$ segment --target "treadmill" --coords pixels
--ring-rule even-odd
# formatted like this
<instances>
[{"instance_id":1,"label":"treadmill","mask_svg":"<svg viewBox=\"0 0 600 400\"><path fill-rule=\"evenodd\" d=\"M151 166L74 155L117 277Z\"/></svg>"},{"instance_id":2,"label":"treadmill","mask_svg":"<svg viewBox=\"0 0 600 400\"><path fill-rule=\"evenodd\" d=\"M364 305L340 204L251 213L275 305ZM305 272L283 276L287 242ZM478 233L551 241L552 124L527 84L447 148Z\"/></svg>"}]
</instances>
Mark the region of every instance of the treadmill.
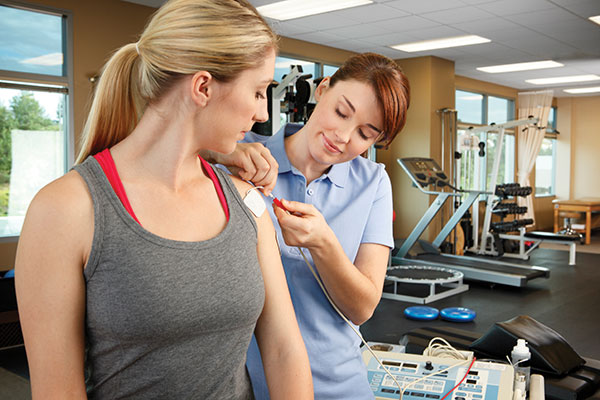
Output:
<instances>
[{"instance_id":1,"label":"treadmill","mask_svg":"<svg viewBox=\"0 0 600 400\"><path fill-rule=\"evenodd\" d=\"M466 279L495 283L524 288L529 280L537 278L549 278L550 272L546 267L522 265L488 258L463 256L442 253L438 248L479 196L487 192L455 189L449 182L449 178L434 160L430 158L413 157L396 160L409 176L417 188L424 193L437 196L411 233L407 239L402 242L398 251L391 260L394 265L424 265L442 267L457 270L463 273ZM466 198L454 213L431 244L418 239L445 203L448 198L460 197L467 193ZM409 253L418 240L424 252L416 254ZM453 191L443 191L447 187Z\"/></svg>"}]
</instances>

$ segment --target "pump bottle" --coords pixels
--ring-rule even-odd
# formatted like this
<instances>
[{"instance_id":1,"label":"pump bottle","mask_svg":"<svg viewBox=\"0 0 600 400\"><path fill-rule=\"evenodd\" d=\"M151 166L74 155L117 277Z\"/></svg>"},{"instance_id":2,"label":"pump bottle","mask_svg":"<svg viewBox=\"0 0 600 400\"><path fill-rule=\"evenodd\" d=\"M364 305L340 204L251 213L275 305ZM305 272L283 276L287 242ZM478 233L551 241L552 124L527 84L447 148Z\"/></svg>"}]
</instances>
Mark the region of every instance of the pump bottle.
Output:
<instances>
[{"instance_id":1,"label":"pump bottle","mask_svg":"<svg viewBox=\"0 0 600 400\"><path fill-rule=\"evenodd\" d=\"M525 382L526 390L530 389L529 388L530 378L530 364L531 354L527 345L527 342L523 339L517 339L517 344L513 348L511 354L511 360L514 367L515 377L519 374L522 374L525 378Z\"/></svg>"}]
</instances>

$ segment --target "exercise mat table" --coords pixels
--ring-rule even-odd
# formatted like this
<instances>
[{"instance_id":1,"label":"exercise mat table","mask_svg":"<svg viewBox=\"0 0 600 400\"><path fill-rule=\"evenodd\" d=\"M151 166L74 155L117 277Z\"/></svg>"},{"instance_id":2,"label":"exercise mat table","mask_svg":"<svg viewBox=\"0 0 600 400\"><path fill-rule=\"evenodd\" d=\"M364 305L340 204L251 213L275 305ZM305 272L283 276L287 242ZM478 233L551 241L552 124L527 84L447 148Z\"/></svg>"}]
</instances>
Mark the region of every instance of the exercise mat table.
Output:
<instances>
[{"instance_id":1,"label":"exercise mat table","mask_svg":"<svg viewBox=\"0 0 600 400\"><path fill-rule=\"evenodd\" d=\"M395 300L423 304L435 301L460 293L467 291L469 287L463 283L463 273L452 269L434 266L412 265L404 265L400 266L392 266L388 268L386 276L386 283L393 283L393 292L383 292L382 297ZM429 286L429 294L424 297L415 296L399 293L399 288L398 284L409 284Z\"/></svg>"}]
</instances>

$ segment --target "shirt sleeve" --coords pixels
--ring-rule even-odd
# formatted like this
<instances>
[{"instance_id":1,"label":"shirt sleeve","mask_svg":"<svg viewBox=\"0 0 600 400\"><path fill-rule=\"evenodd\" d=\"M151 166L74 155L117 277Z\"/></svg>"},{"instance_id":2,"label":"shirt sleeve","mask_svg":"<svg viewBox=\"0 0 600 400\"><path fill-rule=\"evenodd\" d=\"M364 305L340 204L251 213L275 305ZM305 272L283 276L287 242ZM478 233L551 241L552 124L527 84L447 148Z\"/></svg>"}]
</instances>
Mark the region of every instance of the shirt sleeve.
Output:
<instances>
[{"instance_id":1,"label":"shirt sleeve","mask_svg":"<svg viewBox=\"0 0 600 400\"><path fill-rule=\"evenodd\" d=\"M377 186L375 189L375 194L361 241L361 243L373 243L385 245L390 248L394 248L393 229L393 203L391 182L387 173L383 165L379 164L378 170L379 174L377 181Z\"/></svg>"},{"instance_id":2,"label":"shirt sleeve","mask_svg":"<svg viewBox=\"0 0 600 400\"><path fill-rule=\"evenodd\" d=\"M269 136L261 135L251 131L247 131L243 139L238 142L239 143L257 143L255 142L261 143L264 145L266 142L271 136Z\"/></svg>"}]
</instances>

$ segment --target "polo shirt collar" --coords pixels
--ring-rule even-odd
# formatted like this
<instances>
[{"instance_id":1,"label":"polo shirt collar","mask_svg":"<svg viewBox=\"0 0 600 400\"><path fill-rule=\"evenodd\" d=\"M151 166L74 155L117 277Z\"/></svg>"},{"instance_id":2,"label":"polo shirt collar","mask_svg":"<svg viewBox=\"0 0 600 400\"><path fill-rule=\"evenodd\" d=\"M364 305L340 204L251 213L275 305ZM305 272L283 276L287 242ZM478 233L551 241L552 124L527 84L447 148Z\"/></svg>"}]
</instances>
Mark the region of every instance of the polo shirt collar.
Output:
<instances>
[{"instance_id":1,"label":"polo shirt collar","mask_svg":"<svg viewBox=\"0 0 600 400\"><path fill-rule=\"evenodd\" d=\"M285 150L284 141L285 137L292 135L301 129L303 125L288 123L279 130L272 138L274 140L269 140L269 145L267 146L279 165L279 172L282 173L289 172L295 170L290 161ZM325 176L327 178L334 184L340 187L344 187L349 175L350 165L350 161L333 165Z\"/></svg>"}]
</instances>

